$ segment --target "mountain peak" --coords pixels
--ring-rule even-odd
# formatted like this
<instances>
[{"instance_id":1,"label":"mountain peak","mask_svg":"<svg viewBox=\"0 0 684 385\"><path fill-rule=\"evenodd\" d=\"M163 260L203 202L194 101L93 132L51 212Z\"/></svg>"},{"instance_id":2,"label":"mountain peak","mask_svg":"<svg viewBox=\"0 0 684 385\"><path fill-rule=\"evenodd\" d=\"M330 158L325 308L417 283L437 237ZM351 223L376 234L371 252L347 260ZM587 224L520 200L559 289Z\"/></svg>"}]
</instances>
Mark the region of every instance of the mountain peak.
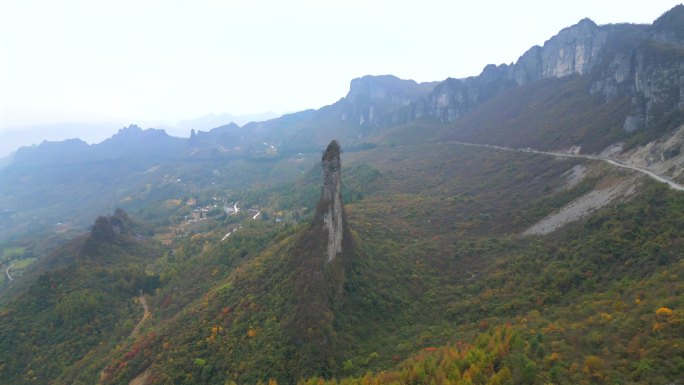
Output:
<instances>
[{"instance_id":1,"label":"mountain peak","mask_svg":"<svg viewBox=\"0 0 684 385\"><path fill-rule=\"evenodd\" d=\"M377 76L367 75L352 80L348 94L341 100L344 105L351 108L348 114L343 114L342 120L352 119L360 125L367 124L381 125L388 121L396 121L398 117L387 113L395 108L408 106L412 103L427 96L439 82L432 82L418 83L413 80L404 80L392 75L383 75Z\"/></svg>"},{"instance_id":2,"label":"mountain peak","mask_svg":"<svg viewBox=\"0 0 684 385\"><path fill-rule=\"evenodd\" d=\"M119 130L122 131L131 131L129 132L138 131L142 131L142 129L136 124L128 124L130 125Z\"/></svg>"},{"instance_id":3,"label":"mountain peak","mask_svg":"<svg viewBox=\"0 0 684 385\"><path fill-rule=\"evenodd\" d=\"M134 137L142 133L143 131L140 127L134 124L131 124L127 127L122 128L113 136L126 137Z\"/></svg>"},{"instance_id":4,"label":"mountain peak","mask_svg":"<svg viewBox=\"0 0 684 385\"><path fill-rule=\"evenodd\" d=\"M407 103L420 97L424 96L431 91L436 83L418 83L413 80L401 79L393 75L367 75L362 77L351 80L349 92L345 98L352 101L357 101L360 99L371 100L387 100L400 103Z\"/></svg>"},{"instance_id":5,"label":"mountain peak","mask_svg":"<svg viewBox=\"0 0 684 385\"><path fill-rule=\"evenodd\" d=\"M12 157L12 162L28 164L56 164L73 160L73 158L81 156L89 151L90 147L87 143L79 139L68 139L61 141L49 141L45 140L38 145L34 145L29 147L21 147Z\"/></svg>"},{"instance_id":6,"label":"mountain peak","mask_svg":"<svg viewBox=\"0 0 684 385\"><path fill-rule=\"evenodd\" d=\"M678 4L666 12L657 19L655 20L653 24L656 25L671 22L677 21L679 22L683 21L684 17L684 4Z\"/></svg>"},{"instance_id":7,"label":"mountain peak","mask_svg":"<svg viewBox=\"0 0 684 385\"><path fill-rule=\"evenodd\" d=\"M666 38L673 38L680 43L684 42L684 5L679 4L668 11L654 21L653 28L657 34L662 35Z\"/></svg>"},{"instance_id":8,"label":"mountain peak","mask_svg":"<svg viewBox=\"0 0 684 385\"><path fill-rule=\"evenodd\" d=\"M350 85L350 89L347 95L347 98L354 99L360 96L365 96L373 100L379 99L383 99L389 94L395 92L404 85L412 86L417 84L412 80L404 80L392 75L380 75L378 76L368 75L362 77L351 80Z\"/></svg>"},{"instance_id":9,"label":"mountain peak","mask_svg":"<svg viewBox=\"0 0 684 385\"><path fill-rule=\"evenodd\" d=\"M591 28L598 27L598 26L594 21L587 17L586 17L582 19L575 25L577 26L593 27Z\"/></svg>"},{"instance_id":10,"label":"mountain peak","mask_svg":"<svg viewBox=\"0 0 684 385\"><path fill-rule=\"evenodd\" d=\"M159 129L149 128L144 130L136 124L132 124L127 127L121 129L110 139L117 138L121 138L125 139L132 138L138 138L144 135L147 136L153 135L156 136L168 136L163 129Z\"/></svg>"}]
</instances>

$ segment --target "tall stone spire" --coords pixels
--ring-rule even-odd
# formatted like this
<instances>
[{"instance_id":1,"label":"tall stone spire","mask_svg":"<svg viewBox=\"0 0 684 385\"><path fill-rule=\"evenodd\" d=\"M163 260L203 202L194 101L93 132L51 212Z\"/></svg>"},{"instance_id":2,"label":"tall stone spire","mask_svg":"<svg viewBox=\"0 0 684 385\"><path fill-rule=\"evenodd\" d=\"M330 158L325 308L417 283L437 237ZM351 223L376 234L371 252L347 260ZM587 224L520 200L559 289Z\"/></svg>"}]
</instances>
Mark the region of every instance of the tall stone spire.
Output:
<instances>
[{"instance_id":1,"label":"tall stone spire","mask_svg":"<svg viewBox=\"0 0 684 385\"><path fill-rule=\"evenodd\" d=\"M341 174L340 145L334 139L328 146L322 157L323 185L321 191L321 196L310 224L297 240L293 250L295 256L293 268L296 273L294 290L297 300L294 309L290 328L294 345L299 347L296 354L296 367L301 368L297 376L308 377L330 370L330 363L334 361L334 353L337 340L334 322L336 305L344 301L344 283L346 279L346 270L354 254L354 247L350 230L347 223L341 197Z\"/></svg>"},{"instance_id":2,"label":"tall stone spire","mask_svg":"<svg viewBox=\"0 0 684 385\"><path fill-rule=\"evenodd\" d=\"M340 147L337 141L333 140L328 146L322 157L323 179L324 177L321 199L318 206L318 212L321 216L327 231L327 243L326 264L332 261L338 254L342 252L343 228L343 218L341 196L341 174Z\"/></svg>"}]
</instances>

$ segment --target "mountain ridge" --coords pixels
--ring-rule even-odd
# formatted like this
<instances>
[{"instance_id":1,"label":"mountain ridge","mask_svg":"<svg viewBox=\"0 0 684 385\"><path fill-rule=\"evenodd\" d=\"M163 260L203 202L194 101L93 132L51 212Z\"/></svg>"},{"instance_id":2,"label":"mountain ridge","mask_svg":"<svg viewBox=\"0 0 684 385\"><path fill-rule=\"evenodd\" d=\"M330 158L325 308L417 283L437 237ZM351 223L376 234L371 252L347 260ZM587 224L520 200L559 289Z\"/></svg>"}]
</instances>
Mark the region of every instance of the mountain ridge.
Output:
<instances>
[{"instance_id":1,"label":"mountain ridge","mask_svg":"<svg viewBox=\"0 0 684 385\"><path fill-rule=\"evenodd\" d=\"M62 145L46 143L33 161L27 149L16 163L0 170L0 219L2 263L39 257L27 273L3 282L0 312L0 382L33 382L61 384L301 384L531 384L676 383L684 370L684 268L683 256L684 195L649 178L584 154L598 154L657 165L660 171L681 179L684 157L680 73L684 61L676 34L682 8L675 8L650 25L598 25L586 19L524 53L515 65L488 65L479 76L422 84L388 75L352 79L348 94L331 105L243 126L227 125L174 139L161 130L127 126L105 143L91 146L75 140ZM527 231L578 202L587 201L587 211L545 231ZM50 233L58 246L44 258L37 244ZM96 218L86 234L79 233L78 218ZM630 192L592 201L597 194L623 188ZM139 297L144 296L150 315L140 317Z\"/></svg>"},{"instance_id":2,"label":"mountain ridge","mask_svg":"<svg viewBox=\"0 0 684 385\"><path fill-rule=\"evenodd\" d=\"M351 80L347 95L335 103L324 107L314 113L304 111L261 122L253 122L235 130L238 136L231 138L235 143L246 136L256 137L253 142L240 145L254 147L258 140L281 146L291 146L278 131L278 127L292 127L294 131L285 132L286 136L299 135L310 136L311 127L327 121L334 121L338 128L348 132L346 143L353 143L372 136L381 128L407 123L427 115L447 124L454 121L480 103L514 87L550 78L562 78L572 75L591 76L588 94L600 94L606 102L622 97L632 97L630 112L624 118L622 128L629 133L649 128L681 109L682 100L676 91L684 88L677 80L677 70L669 68L665 54L681 58L682 43L674 33L684 27L681 20L682 6L678 6L666 12L650 25L616 24L598 25L589 19L583 19L574 25L563 29L540 46L533 46L520 56L515 63L486 66L479 75L465 78L423 83L400 79L392 75L365 76ZM313 147L322 145L332 139L331 132L322 139L306 140ZM674 117L675 121L681 123L682 117ZM654 41L665 46L654 46ZM669 71L674 73L661 77Z\"/></svg>"},{"instance_id":3,"label":"mountain ridge","mask_svg":"<svg viewBox=\"0 0 684 385\"><path fill-rule=\"evenodd\" d=\"M360 77L352 80L347 94L335 103L316 110L305 110L262 122L217 127L207 132L198 130L188 138L173 138L161 130L140 128L132 125L99 144L89 145L76 141L48 142L36 147L22 149L0 169L0 179L4 180L0 208L16 212L39 206L44 199L27 198L24 192L35 190L42 180L25 177L35 166L50 167L61 175L88 175L88 162L104 165L128 187L101 185L108 192L122 191L116 199L128 199L131 195L122 192L143 188L142 174L164 164L195 164L204 172L213 172L219 162L243 162L261 170L241 178L244 186L269 173L268 163L279 164L290 173L302 171L292 159L313 159L320 148L335 138L343 141L348 152L384 145L446 140L457 140L559 151L578 148L580 152L596 154L619 147L624 154L644 154L638 149L660 138L670 137L684 121L684 75L677 65L684 57L684 49L669 31L676 31L682 7L675 7L650 25L612 24L600 26L587 19L564 29L541 45L530 48L513 64L487 65L479 76L419 84L390 75ZM171 173L163 179L166 183L181 181L166 189L177 190L192 176ZM682 145L668 141L667 154L684 153ZM670 176L680 175L684 166L677 163ZM53 222L68 222L61 212ZM84 213L94 216L100 210Z\"/></svg>"}]
</instances>

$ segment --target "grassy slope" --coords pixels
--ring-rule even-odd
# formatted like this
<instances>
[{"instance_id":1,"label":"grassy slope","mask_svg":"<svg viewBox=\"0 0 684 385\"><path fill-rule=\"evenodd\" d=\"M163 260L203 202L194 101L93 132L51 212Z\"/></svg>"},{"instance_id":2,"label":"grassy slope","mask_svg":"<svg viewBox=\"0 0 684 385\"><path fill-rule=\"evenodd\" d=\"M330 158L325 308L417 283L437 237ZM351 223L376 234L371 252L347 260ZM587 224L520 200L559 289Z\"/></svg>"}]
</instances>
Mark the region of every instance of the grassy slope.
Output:
<instances>
[{"instance_id":1,"label":"grassy slope","mask_svg":"<svg viewBox=\"0 0 684 385\"><path fill-rule=\"evenodd\" d=\"M399 370L373 376L350 378L339 383L369 383L470 384L525 383L529 384L624 383L659 384L679 380L684 367L684 300L684 262L680 254L684 241L677 232L684 220L681 214L684 196L658 185L648 184L643 194L626 204L621 204L604 211L586 222L575 224L551 238L535 238L522 241L489 239L473 243L470 247L479 259L488 258L491 264L459 278L458 270L434 269L427 275L419 271L431 267L426 257L416 266L399 281L413 285L404 291L406 299L402 306L421 310L395 323L400 327L382 336L383 343L366 339L365 349L379 349L375 359L402 358L407 351L412 357L401 365ZM363 288L369 302L366 314L372 314L378 302L386 304L367 325L382 322L381 330L371 330L366 337L375 339L389 323L385 318L398 312L388 311L399 293L395 275L387 276L397 269L372 260L365 268L375 270L374 279ZM519 342L491 341L491 336L501 332L500 325L511 324ZM360 352L350 357L350 371L362 374L369 355ZM413 340L428 350L413 358L416 347L403 350ZM431 353L432 347L446 343L451 346Z\"/></svg>"},{"instance_id":2,"label":"grassy slope","mask_svg":"<svg viewBox=\"0 0 684 385\"><path fill-rule=\"evenodd\" d=\"M547 182L542 178L518 178L505 172L507 166L488 166L481 150L451 158L433 148L418 157L387 157L383 177L394 171L403 188L411 189L411 182L423 181L422 187L411 194L395 185L390 190L350 206L350 219L365 258L359 260L348 282L349 301L338 317L339 333L350 337L346 355L340 356L340 372L363 373L366 369L391 367L391 362L411 354L417 349L465 339L481 330L509 322L519 323L531 365L529 383L627 382L660 383L671 381L684 369L684 361L679 358L684 350L681 276L684 272L680 252L684 243L677 229L683 224L684 196L647 180L642 193L631 202L614 206L584 222L574 224L549 237L518 239L508 232L534 220L525 214L544 210L544 203L555 197L542 197ZM461 160L452 189L440 179L431 155L444 160L447 165L454 158ZM463 232L457 225L474 216L466 208L492 208L493 224L478 223ZM554 166L537 157L517 166L535 176L551 174ZM483 179L499 181L488 189L479 190L476 176L458 178L465 169L477 170ZM446 199L463 187L476 190L466 206ZM524 216L518 223L498 216L497 204L513 210L512 216ZM499 154L498 165L512 165L522 161L509 154ZM526 365L509 365L518 383L525 382L518 372ZM660 306L674 309L674 315L656 315ZM428 212L432 207L442 211L446 221ZM523 199L512 201L520 189L524 191ZM492 225L499 220L508 223L509 228ZM427 170L434 180L418 176ZM563 359L549 358L554 351ZM433 197L435 204L422 203Z\"/></svg>"},{"instance_id":3,"label":"grassy slope","mask_svg":"<svg viewBox=\"0 0 684 385\"><path fill-rule=\"evenodd\" d=\"M46 263L53 267L41 273L12 299L6 301L0 312L0 333L3 337L0 343L0 383L48 383L95 350L110 350L129 333L141 310L131 300L139 289L150 289L155 282L145 271L145 262L156 256L159 252L156 246L132 237L120 236L115 239L94 243L87 237L78 239L62 247L46 258Z\"/></svg>"},{"instance_id":4,"label":"grassy slope","mask_svg":"<svg viewBox=\"0 0 684 385\"><path fill-rule=\"evenodd\" d=\"M296 239L305 227L248 222L225 242L220 242L224 229L187 238L154 267L162 270L160 289L152 300L153 318L137 340L90 353L85 360L64 371L57 383L91 383L99 377L106 383L126 384L149 366L151 383L253 383L273 378L284 384L316 373L340 378L395 367L408 356L396 377L365 377L380 382L406 374L417 383L444 383L433 365L416 377L412 372L436 355L449 367L450 348L433 350L436 346L466 341L456 346L466 357L457 363L461 378L467 370L477 384L510 372L511 383L663 382L681 371L682 280L681 249L682 197L646 180L643 191L629 203L612 206L589 220L576 223L548 237L518 238L517 234L532 223L595 186L608 173L619 176L620 172L592 163L590 177L570 190L558 191L563 173L580 161L443 144L389 147L344 154L343 183L355 192L347 209L357 253L348 269L343 298L331 304L334 332L330 341L334 353L325 370L305 367L295 358L303 346L292 345L292 310L296 303ZM312 197L317 183L315 173L283 191L299 196L278 200L275 189L253 196L265 206L299 206ZM480 357L473 345L487 356L504 345L507 359L497 363ZM501 326L510 322L514 343L501 336ZM655 314L659 307L673 308L673 315ZM478 376L472 362L484 368ZM413 358L416 351L431 348Z\"/></svg>"},{"instance_id":5,"label":"grassy slope","mask_svg":"<svg viewBox=\"0 0 684 385\"><path fill-rule=\"evenodd\" d=\"M372 192L347 207L358 251L347 277L344 301L334 304L335 360L324 374L337 376L390 367L421 348L441 345L456 340L467 340L493 325L541 318L548 324L560 322L562 317L577 316L582 312L568 313L562 309L601 302L606 293L628 280L631 291L640 283L655 281L654 274L677 263L675 251L681 242L676 236L657 246L671 255L659 259L646 249L631 257L636 265L619 268L625 261L605 260L592 256L612 235L637 251L645 240L658 237L653 231L629 238L624 234L615 235L593 222L577 224L551 238L518 239L514 235L539 218L590 188L597 180L591 178L569 191L549 195L550 187L561 183L561 174L575 164L530 154L516 154L440 144L422 147L388 148L347 155L349 164L367 163L379 172ZM284 235L280 242L237 269L168 324L160 328L165 349L147 362L154 362L152 379L160 383L221 383L232 379L244 384L272 378L287 382L294 381L293 373L308 373L291 359L298 348L289 344L289 324L294 298L292 281L296 275L291 268L294 237ZM553 370L569 370L573 363L584 365L585 356L600 354L603 341L585 345L564 340L567 334L557 334L541 341L562 351L564 366ZM605 215L630 216L630 210L645 210L649 197L664 193L656 186L651 188L635 203L614 208ZM649 220L662 221L668 205L677 204L676 194L664 192L668 199ZM681 306L669 296L654 296L652 304L670 302L671 307ZM518 329L526 338L537 338L525 324ZM610 367L611 376L626 376L624 369ZM581 328L596 326L579 317ZM539 381L549 373L537 370ZM124 383L136 373L130 373L118 383ZM607 253L616 253L609 241ZM657 337L650 346L663 342ZM673 226L680 219L670 217ZM662 374L672 374L672 366ZM630 223L626 232L635 231ZM611 357L611 366L619 359Z\"/></svg>"}]
</instances>

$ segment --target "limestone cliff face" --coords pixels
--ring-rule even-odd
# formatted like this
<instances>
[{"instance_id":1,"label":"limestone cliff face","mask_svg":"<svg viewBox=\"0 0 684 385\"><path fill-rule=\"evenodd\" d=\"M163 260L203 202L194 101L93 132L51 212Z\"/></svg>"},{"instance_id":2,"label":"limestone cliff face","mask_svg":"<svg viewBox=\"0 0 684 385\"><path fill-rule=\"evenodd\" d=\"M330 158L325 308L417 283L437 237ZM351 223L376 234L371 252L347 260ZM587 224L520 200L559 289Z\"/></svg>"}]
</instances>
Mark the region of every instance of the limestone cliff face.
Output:
<instances>
[{"instance_id":1,"label":"limestone cliff face","mask_svg":"<svg viewBox=\"0 0 684 385\"><path fill-rule=\"evenodd\" d=\"M684 23L684 5L679 4L658 18L653 24L652 29L652 33L655 39L666 42L684 45L684 28L681 27Z\"/></svg>"},{"instance_id":2,"label":"limestone cliff face","mask_svg":"<svg viewBox=\"0 0 684 385\"><path fill-rule=\"evenodd\" d=\"M631 110L629 115L625 117L623 128L629 133L647 127L662 124L664 120L668 120L668 115L679 112L681 114L684 109L684 50L673 47L658 47L648 44L637 50L616 54L610 64L614 71L604 71L603 76L592 84L591 92L599 92L605 95L606 99L627 95L631 97ZM679 61L674 62L657 57L668 52L653 52L662 49L675 53L679 50Z\"/></svg>"},{"instance_id":3,"label":"limestone cliff face","mask_svg":"<svg viewBox=\"0 0 684 385\"><path fill-rule=\"evenodd\" d=\"M317 214L321 215L327 232L327 241L326 264L332 261L336 256L342 252L343 226L343 217L341 195L341 172L340 149L339 143L333 140L326 149L322 158L322 164L324 180L321 199L318 207L319 211Z\"/></svg>"},{"instance_id":4,"label":"limestone cliff face","mask_svg":"<svg viewBox=\"0 0 684 385\"><path fill-rule=\"evenodd\" d=\"M329 109L342 123L344 139L356 143L380 133L382 129L406 123L416 119L429 117L444 123L453 122L484 102L522 86L535 87L537 82L541 85L554 83L553 79L564 78L563 84L570 84L596 103L605 102L611 112L611 127L607 128L616 139L621 136L620 126L626 134L645 132L643 136L649 139L677 128L684 123L684 5L680 5L665 13L651 25L619 24L599 25L586 18L564 29L541 45L530 48L515 63L486 66L480 75L461 79L450 79L437 83L419 83L390 76L366 76L352 80L348 94ZM572 103L585 95L575 95ZM324 140L328 140L334 133L328 132ZM559 90L557 95L563 95L565 91Z\"/></svg>"},{"instance_id":5,"label":"limestone cliff face","mask_svg":"<svg viewBox=\"0 0 684 385\"><path fill-rule=\"evenodd\" d=\"M684 6L678 5L661 16L651 26L617 25L602 27L609 31L608 41L602 63L592 75L593 81L589 92L602 94L608 100L618 97L626 96L631 99L631 111L625 118L623 126L625 131L631 132L646 128L659 126L666 129L671 129L682 123L684 112Z\"/></svg>"},{"instance_id":6,"label":"limestone cliff face","mask_svg":"<svg viewBox=\"0 0 684 385\"><path fill-rule=\"evenodd\" d=\"M474 106L512 87L550 78L560 78L575 75L591 77L591 85L588 92L602 94L606 101L622 97L631 99L631 112L624 119L623 128L629 132L661 124L671 124L674 114L684 114L684 6L680 5L665 13L651 25L616 24L599 26L589 19L584 19L575 25L564 29L540 46L534 46L521 56L515 64L495 66L487 66L479 76L462 79L448 79L437 86L426 98L415 102L422 112L446 123L455 120Z\"/></svg>"},{"instance_id":7,"label":"limestone cliff face","mask_svg":"<svg viewBox=\"0 0 684 385\"><path fill-rule=\"evenodd\" d=\"M608 31L598 26L589 19L583 19L577 24L564 30L546 42L539 52L527 52L533 57L526 60L536 60L535 70L541 69L541 73L528 73L527 79L516 78L517 84L523 84L528 81L554 77L562 77L574 74L587 74L601 59L606 43ZM530 68L519 68L517 64L513 66L511 74L519 73ZM526 62L521 57L520 61Z\"/></svg>"},{"instance_id":8,"label":"limestone cliff face","mask_svg":"<svg viewBox=\"0 0 684 385\"><path fill-rule=\"evenodd\" d=\"M684 110L684 26L684 6L677 6L663 15L651 25L616 24L599 26L589 19L583 19L576 24L564 29L541 45L532 47L513 64L487 65L479 75L462 79L448 79L439 83L419 83L390 76L367 76L352 80L349 93L342 101L346 106L340 120L350 120L361 126L388 126L403 123L428 115L444 122L454 121L478 104L515 87L546 79L574 76L586 76L591 78L589 93L603 95L606 101L624 97L631 99L631 112L624 119L623 128L629 132L656 124L674 111Z\"/></svg>"},{"instance_id":9,"label":"limestone cliff face","mask_svg":"<svg viewBox=\"0 0 684 385\"><path fill-rule=\"evenodd\" d=\"M565 29L545 43L543 47L535 46L522 55L515 64L498 66L488 65L479 76L462 79L449 79L437 86L427 98L427 113L444 122L453 121L475 105L492 97L512 87L547 78L555 78L578 74L586 74L601 60L608 33L589 19L585 19L573 26Z\"/></svg>"},{"instance_id":10,"label":"limestone cliff face","mask_svg":"<svg viewBox=\"0 0 684 385\"><path fill-rule=\"evenodd\" d=\"M351 121L359 125L383 126L403 122L413 117L412 110L412 104L429 93L437 83L418 83L412 80L403 80L391 75L384 75L380 76L366 76L352 80L348 94L340 101L346 106L346 110L339 118L344 121Z\"/></svg>"},{"instance_id":11,"label":"limestone cliff face","mask_svg":"<svg viewBox=\"0 0 684 385\"><path fill-rule=\"evenodd\" d=\"M515 85L507 76L507 65L500 66L488 65L479 76L462 79L454 79L450 78L436 86L432 92L426 97L427 114L435 117L444 122L449 122L455 120L477 104L494 96ZM415 118L420 117L416 114Z\"/></svg>"}]
</instances>

